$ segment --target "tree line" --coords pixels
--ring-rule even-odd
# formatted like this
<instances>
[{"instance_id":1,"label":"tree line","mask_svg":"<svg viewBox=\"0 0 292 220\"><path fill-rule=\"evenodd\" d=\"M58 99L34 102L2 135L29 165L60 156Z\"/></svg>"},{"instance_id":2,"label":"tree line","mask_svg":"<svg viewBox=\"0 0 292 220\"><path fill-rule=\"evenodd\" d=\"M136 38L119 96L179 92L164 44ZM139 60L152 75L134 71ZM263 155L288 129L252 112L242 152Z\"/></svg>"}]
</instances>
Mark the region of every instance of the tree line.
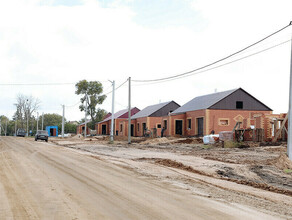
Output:
<instances>
[{"instance_id":1,"label":"tree line","mask_svg":"<svg viewBox=\"0 0 292 220\"><path fill-rule=\"evenodd\" d=\"M0 115L1 128L0 135L14 136L16 130L20 128L26 131L27 129L27 121L28 123L28 130L30 135L34 135L37 130L37 117L36 115L41 103L39 99L32 96L28 96L23 94L19 94L16 98L16 102L15 104L16 110L11 120L4 115ZM95 130L95 124L103 119L108 112L98 107L97 106L102 104L106 98L106 95L103 95L103 87L101 83L97 81L91 81L81 80L75 84L75 95L81 95L79 109L84 112L87 110L87 114L89 119L88 127ZM45 130L47 126L58 126L58 133L61 133L62 125L62 116L58 114L54 113L51 114L48 113L44 114L43 127L42 126L42 115L39 115L38 130ZM72 133L76 134L77 128L77 124L82 123L86 120L83 117L80 121L70 122L65 119L64 133Z\"/></svg>"}]
</instances>

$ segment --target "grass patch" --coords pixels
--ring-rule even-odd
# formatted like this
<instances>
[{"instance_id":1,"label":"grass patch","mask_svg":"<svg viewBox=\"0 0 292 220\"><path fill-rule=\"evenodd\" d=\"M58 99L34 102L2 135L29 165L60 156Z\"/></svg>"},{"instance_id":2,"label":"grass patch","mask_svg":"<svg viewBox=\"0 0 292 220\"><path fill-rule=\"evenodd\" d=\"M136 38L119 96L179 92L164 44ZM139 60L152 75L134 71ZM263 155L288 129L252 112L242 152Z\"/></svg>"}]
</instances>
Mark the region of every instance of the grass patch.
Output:
<instances>
[{"instance_id":1,"label":"grass patch","mask_svg":"<svg viewBox=\"0 0 292 220\"><path fill-rule=\"evenodd\" d=\"M212 147L212 145L202 145L201 148L206 149L208 149Z\"/></svg>"},{"instance_id":2,"label":"grass patch","mask_svg":"<svg viewBox=\"0 0 292 220\"><path fill-rule=\"evenodd\" d=\"M240 143L238 142L228 141L224 141L224 148L236 148L240 147Z\"/></svg>"},{"instance_id":3,"label":"grass patch","mask_svg":"<svg viewBox=\"0 0 292 220\"><path fill-rule=\"evenodd\" d=\"M292 169L284 169L284 172L290 174L288 173L292 173Z\"/></svg>"}]
</instances>

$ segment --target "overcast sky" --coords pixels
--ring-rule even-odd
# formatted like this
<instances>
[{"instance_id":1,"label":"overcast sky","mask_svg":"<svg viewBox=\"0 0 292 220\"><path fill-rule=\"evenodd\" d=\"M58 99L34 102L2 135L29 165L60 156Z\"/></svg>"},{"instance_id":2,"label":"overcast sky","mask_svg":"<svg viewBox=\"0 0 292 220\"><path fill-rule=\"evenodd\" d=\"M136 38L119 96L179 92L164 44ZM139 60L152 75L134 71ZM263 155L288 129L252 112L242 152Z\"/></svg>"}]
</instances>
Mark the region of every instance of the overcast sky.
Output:
<instances>
[{"instance_id":1,"label":"overcast sky","mask_svg":"<svg viewBox=\"0 0 292 220\"><path fill-rule=\"evenodd\" d=\"M17 94L31 95L41 100L40 112L62 114L61 104L71 106L77 103L80 98L75 93L74 83L83 79L103 82L105 92L109 92L111 84L107 80L115 80L117 87L129 77L134 80L154 79L178 74L198 68L235 52L288 25L292 18L292 0L219 0L47 0L10 0L0 2L0 84L19 83L73 83L68 85L58 86L14 86L0 85L0 113L11 118L16 109L14 105ZM287 112L288 106L291 42L288 42L272 49L220 68L172 81L156 84L132 83L132 105L141 109L149 105L173 100L182 105L197 96L241 87L278 113ZM292 26L271 38L226 62L244 57L291 39ZM127 83L116 92L116 111L126 108L128 104ZM79 120L85 115L75 106L66 108L66 120ZM101 107L111 112L111 93Z\"/></svg>"}]
</instances>

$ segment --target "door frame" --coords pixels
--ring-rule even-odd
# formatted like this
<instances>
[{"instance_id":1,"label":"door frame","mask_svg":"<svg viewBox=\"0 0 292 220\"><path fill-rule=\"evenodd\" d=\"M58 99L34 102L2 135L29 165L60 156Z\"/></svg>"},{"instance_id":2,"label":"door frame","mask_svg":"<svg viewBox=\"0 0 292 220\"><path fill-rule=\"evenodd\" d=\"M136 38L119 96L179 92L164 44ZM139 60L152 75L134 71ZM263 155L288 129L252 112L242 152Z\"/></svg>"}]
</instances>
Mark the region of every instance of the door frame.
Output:
<instances>
[{"instance_id":1,"label":"door frame","mask_svg":"<svg viewBox=\"0 0 292 220\"><path fill-rule=\"evenodd\" d=\"M184 134L184 128L183 130L184 126L184 120L182 119L175 119L175 123L174 132L175 135L179 135L183 136ZM181 121L182 122L181 125L181 134L178 134L176 133L177 129L176 130L177 126L177 121Z\"/></svg>"}]
</instances>

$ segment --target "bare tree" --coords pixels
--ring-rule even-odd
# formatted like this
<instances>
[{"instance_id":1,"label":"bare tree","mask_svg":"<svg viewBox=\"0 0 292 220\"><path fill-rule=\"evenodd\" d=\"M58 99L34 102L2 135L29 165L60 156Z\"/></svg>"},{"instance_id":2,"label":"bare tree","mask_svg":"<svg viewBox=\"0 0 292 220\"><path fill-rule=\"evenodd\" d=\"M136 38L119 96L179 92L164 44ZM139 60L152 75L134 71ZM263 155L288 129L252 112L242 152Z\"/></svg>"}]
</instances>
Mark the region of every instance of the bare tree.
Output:
<instances>
[{"instance_id":1,"label":"bare tree","mask_svg":"<svg viewBox=\"0 0 292 220\"><path fill-rule=\"evenodd\" d=\"M25 128L25 124L28 118L29 121L32 117L33 113L35 113L40 106L41 101L37 98L35 98L32 96L27 96L22 94L18 94L16 98L16 102L15 104L16 108L16 112L15 113L14 118L20 122L20 126L21 128Z\"/></svg>"}]
</instances>

